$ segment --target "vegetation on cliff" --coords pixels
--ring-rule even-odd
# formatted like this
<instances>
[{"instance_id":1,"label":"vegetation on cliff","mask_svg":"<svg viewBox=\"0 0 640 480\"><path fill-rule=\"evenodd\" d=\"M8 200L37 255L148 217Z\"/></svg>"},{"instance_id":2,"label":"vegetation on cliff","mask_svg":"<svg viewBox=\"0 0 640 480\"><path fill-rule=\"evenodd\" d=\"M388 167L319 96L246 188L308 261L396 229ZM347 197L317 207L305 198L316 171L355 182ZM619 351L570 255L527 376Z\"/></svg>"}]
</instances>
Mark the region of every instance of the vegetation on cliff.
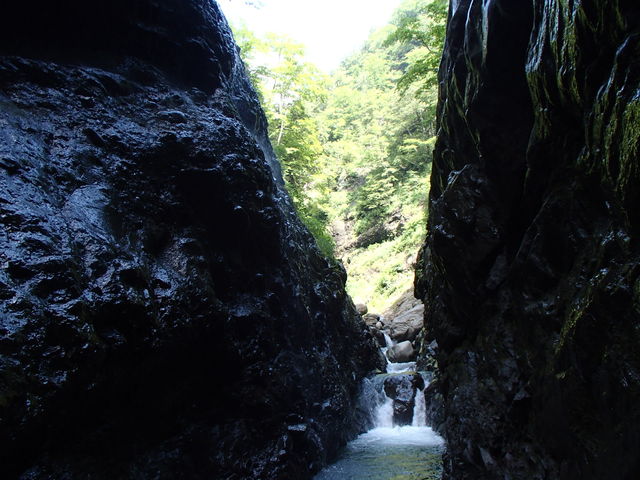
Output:
<instances>
[{"instance_id":1,"label":"vegetation on cliff","mask_svg":"<svg viewBox=\"0 0 640 480\"><path fill-rule=\"evenodd\" d=\"M348 291L356 301L367 303L374 309L381 311L412 284L415 255L424 236L425 212L431 155L435 139L436 74L443 40L447 1L442 0L405 0L387 25L373 32L361 50L346 59L332 76L324 75L304 59L304 48L289 39L271 34L259 39L245 28L236 27L234 31L255 85L260 93L269 122L270 137L281 163L288 190L301 217L325 254L342 259L349 274Z\"/></svg>"}]
</instances>

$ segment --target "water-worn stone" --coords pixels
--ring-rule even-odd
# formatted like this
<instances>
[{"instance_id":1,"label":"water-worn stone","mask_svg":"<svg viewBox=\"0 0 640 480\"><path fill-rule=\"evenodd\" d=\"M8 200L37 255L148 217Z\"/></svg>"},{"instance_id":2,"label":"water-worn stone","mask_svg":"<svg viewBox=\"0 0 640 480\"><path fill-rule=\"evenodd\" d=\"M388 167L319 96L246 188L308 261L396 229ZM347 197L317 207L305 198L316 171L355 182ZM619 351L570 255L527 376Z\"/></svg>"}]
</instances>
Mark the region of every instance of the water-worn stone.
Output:
<instances>
[{"instance_id":1,"label":"water-worn stone","mask_svg":"<svg viewBox=\"0 0 640 480\"><path fill-rule=\"evenodd\" d=\"M407 340L414 341L421 330L423 326L424 316L424 306L421 300L415 298L412 290L408 290L401 295L398 299L383 315L390 327L390 337L394 340L399 342Z\"/></svg>"},{"instance_id":2,"label":"water-worn stone","mask_svg":"<svg viewBox=\"0 0 640 480\"><path fill-rule=\"evenodd\" d=\"M391 338L396 341L414 340L423 326L424 316L424 305L420 304L414 307L410 310L403 313L393 318L390 323Z\"/></svg>"},{"instance_id":3,"label":"water-worn stone","mask_svg":"<svg viewBox=\"0 0 640 480\"><path fill-rule=\"evenodd\" d=\"M430 196L428 237L419 259L415 293L425 301L426 343L437 339L439 374L437 387L442 396L445 418L441 430L447 441L445 479L510 480L640 478L640 410L640 257L638 249L640 184L640 122L638 94L640 90L640 3L623 0L570 2L550 0L480 2L463 0L452 2L440 78L438 137L434 154Z\"/></svg>"},{"instance_id":4,"label":"water-worn stone","mask_svg":"<svg viewBox=\"0 0 640 480\"><path fill-rule=\"evenodd\" d=\"M417 373L411 374L398 374L387 377L384 381L384 390L386 395L393 400L393 419L394 425L410 425L412 422L415 403L416 391L425 389L424 380L421 375Z\"/></svg>"},{"instance_id":5,"label":"water-worn stone","mask_svg":"<svg viewBox=\"0 0 640 480\"><path fill-rule=\"evenodd\" d=\"M373 313L365 313L362 318L368 326L374 326L379 322L380 318L379 314Z\"/></svg>"},{"instance_id":6,"label":"water-worn stone","mask_svg":"<svg viewBox=\"0 0 640 480\"><path fill-rule=\"evenodd\" d=\"M359 303L355 305L357 311L360 315L364 315L367 314L368 310L368 309L367 305Z\"/></svg>"},{"instance_id":7,"label":"water-worn stone","mask_svg":"<svg viewBox=\"0 0 640 480\"><path fill-rule=\"evenodd\" d=\"M239 58L230 32L216 4L207 0L18 2L4 3L0 17L0 384L0 477L29 479L198 478L274 479L307 478L358 429L354 408L360 378L379 360L379 350L344 291L345 270L321 257L311 237L295 217L267 137L265 118Z\"/></svg>"},{"instance_id":8,"label":"water-worn stone","mask_svg":"<svg viewBox=\"0 0 640 480\"><path fill-rule=\"evenodd\" d=\"M411 361L415 359L415 352L411 342L409 341L403 341L391 347L387 351L387 357L390 362L397 363L402 363Z\"/></svg>"}]
</instances>

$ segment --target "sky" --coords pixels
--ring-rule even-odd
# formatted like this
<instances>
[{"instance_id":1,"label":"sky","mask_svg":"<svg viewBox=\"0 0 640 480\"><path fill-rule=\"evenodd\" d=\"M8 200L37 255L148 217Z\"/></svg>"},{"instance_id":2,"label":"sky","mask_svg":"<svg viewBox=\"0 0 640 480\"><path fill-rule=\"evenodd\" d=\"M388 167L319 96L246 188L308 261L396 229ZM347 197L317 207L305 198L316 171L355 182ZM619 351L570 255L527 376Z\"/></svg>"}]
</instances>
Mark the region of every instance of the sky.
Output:
<instances>
[{"instance_id":1,"label":"sky","mask_svg":"<svg viewBox=\"0 0 640 480\"><path fill-rule=\"evenodd\" d=\"M258 34L269 32L284 34L305 45L308 60L328 73L337 67L341 60L360 48L372 30L387 23L394 9L400 4L401 0L256 0L261 6L257 8L247 5L244 0L217 0L228 20L233 24L245 23L248 28Z\"/></svg>"}]
</instances>

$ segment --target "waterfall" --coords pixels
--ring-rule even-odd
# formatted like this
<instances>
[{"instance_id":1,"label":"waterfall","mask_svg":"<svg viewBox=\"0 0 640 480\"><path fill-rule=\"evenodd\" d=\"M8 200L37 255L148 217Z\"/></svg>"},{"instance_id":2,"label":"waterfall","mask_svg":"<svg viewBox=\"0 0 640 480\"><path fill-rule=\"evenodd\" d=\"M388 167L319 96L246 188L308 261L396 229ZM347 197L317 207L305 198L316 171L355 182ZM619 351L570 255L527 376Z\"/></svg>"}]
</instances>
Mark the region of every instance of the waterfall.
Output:
<instances>
[{"instance_id":1,"label":"waterfall","mask_svg":"<svg viewBox=\"0 0 640 480\"><path fill-rule=\"evenodd\" d=\"M425 390L431 376L421 372L425 385L423 389L415 387L413 414L411 425L394 425L394 400L385 394L385 380L398 376L415 377L416 362L392 363L387 360L387 373L377 375L364 379L359 400L359 408L368 418L368 430L347 445L336 463L327 467L316 476L313 480L360 480L364 478L375 480L387 480L395 478L408 478L406 473L411 472L413 478L440 478L442 471L439 459L442 453L444 441L426 423ZM381 349L384 354L387 349L396 343L384 332L386 346ZM422 382L412 382L412 385L422 386Z\"/></svg>"},{"instance_id":2,"label":"waterfall","mask_svg":"<svg viewBox=\"0 0 640 480\"><path fill-rule=\"evenodd\" d=\"M393 427L393 400L385 395L384 394L385 401L380 405L376 408L375 415L375 421L374 425L377 429L381 427L386 428Z\"/></svg>"},{"instance_id":3,"label":"waterfall","mask_svg":"<svg viewBox=\"0 0 640 480\"><path fill-rule=\"evenodd\" d=\"M414 409L412 422L412 426L419 427L426 426L426 407L424 391L417 389L414 402Z\"/></svg>"},{"instance_id":4,"label":"waterfall","mask_svg":"<svg viewBox=\"0 0 640 480\"><path fill-rule=\"evenodd\" d=\"M415 371L416 366L416 362L394 363L389 361L386 353L389 348L394 346L397 342L394 341L386 331L383 331L386 346L381 348L381 350L387 362L386 367L388 373L398 373L411 372Z\"/></svg>"}]
</instances>

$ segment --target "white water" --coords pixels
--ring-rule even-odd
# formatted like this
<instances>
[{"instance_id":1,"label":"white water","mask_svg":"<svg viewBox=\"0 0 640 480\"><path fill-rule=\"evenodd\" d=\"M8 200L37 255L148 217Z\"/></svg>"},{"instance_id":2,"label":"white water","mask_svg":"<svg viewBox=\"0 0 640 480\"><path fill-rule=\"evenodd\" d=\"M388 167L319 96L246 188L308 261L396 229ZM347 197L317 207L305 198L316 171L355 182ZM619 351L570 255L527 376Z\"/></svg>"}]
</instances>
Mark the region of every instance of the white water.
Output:
<instances>
[{"instance_id":1,"label":"white water","mask_svg":"<svg viewBox=\"0 0 640 480\"><path fill-rule=\"evenodd\" d=\"M376 408L374 414L375 427L363 434L348 444L337 461L320 472L313 480L386 480L409 479L439 479L442 473L441 458L444 440L425 424L424 391L417 391L416 401L421 402L422 406L414 409L413 426L393 426L393 401L384 395L384 399Z\"/></svg>"},{"instance_id":2,"label":"white water","mask_svg":"<svg viewBox=\"0 0 640 480\"><path fill-rule=\"evenodd\" d=\"M387 362L387 373L395 373L416 372L416 362L397 363L393 363Z\"/></svg>"},{"instance_id":3,"label":"white water","mask_svg":"<svg viewBox=\"0 0 640 480\"><path fill-rule=\"evenodd\" d=\"M433 431L430 427L422 426L397 426L395 427L377 427L359 436L351 444L359 447L376 445L377 446L438 446L443 445L444 440Z\"/></svg>"},{"instance_id":4,"label":"white water","mask_svg":"<svg viewBox=\"0 0 640 480\"><path fill-rule=\"evenodd\" d=\"M365 380L361 399L370 409L373 428L359 436L347 445L339 459L316 476L313 480L390 480L404 478L434 479L441 477L441 457L444 441L426 423L426 410L424 390L416 390L412 426L394 426L393 417L393 401L384 392L384 380L388 375L409 372L416 372L416 362L392 363L387 359L387 375L381 375ZM381 349L386 358L386 350L396 343L384 331L386 346Z\"/></svg>"},{"instance_id":5,"label":"white water","mask_svg":"<svg viewBox=\"0 0 640 480\"><path fill-rule=\"evenodd\" d=\"M375 412L375 427L384 428L389 428L393 427L393 400L385 396L386 400L379 406L377 408Z\"/></svg>"},{"instance_id":6,"label":"white water","mask_svg":"<svg viewBox=\"0 0 640 480\"><path fill-rule=\"evenodd\" d=\"M386 368L388 373L395 373L416 372L416 362L394 363L390 362L386 354L387 350L392 346L397 345L395 341L391 339L387 332L383 331L386 346L380 349L385 356L386 362Z\"/></svg>"},{"instance_id":7,"label":"white water","mask_svg":"<svg viewBox=\"0 0 640 480\"><path fill-rule=\"evenodd\" d=\"M417 427L426 426L426 406L425 401L424 390L419 390L419 388L416 392L414 408L412 423L412 426Z\"/></svg>"}]
</instances>

